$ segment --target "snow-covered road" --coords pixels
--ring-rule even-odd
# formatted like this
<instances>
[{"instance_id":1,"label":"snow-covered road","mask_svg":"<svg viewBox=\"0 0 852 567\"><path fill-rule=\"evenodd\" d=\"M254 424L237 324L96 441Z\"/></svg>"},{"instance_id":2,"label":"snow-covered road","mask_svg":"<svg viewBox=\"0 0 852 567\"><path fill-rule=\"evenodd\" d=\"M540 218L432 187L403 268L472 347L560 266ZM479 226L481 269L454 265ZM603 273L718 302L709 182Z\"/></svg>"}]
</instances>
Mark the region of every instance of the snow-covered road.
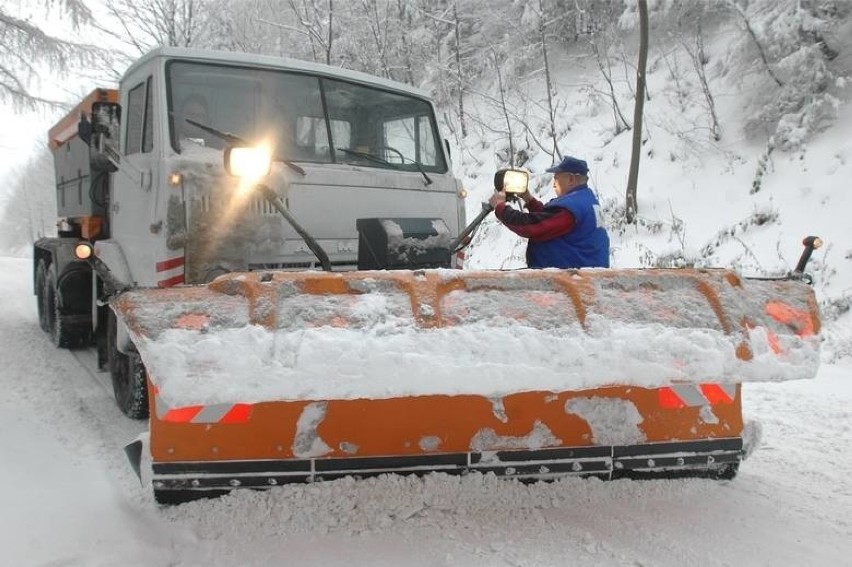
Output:
<instances>
[{"instance_id":1,"label":"snow-covered road","mask_svg":"<svg viewBox=\"0 0 852 567\"><path fill-rule=\"evenodd\" d=\"M637 482L574 479L529 485L474 475L463 478L434 475L425 478L395 477L284 487L266 493L241 492L220 499L167 508L158 507L125 463L122 446L145 428L121 416L106 389L85 370L70 352L56 350L38 328L28 260L0 258L0 464L0 546L3 565L173 565L491 565L852 565L852 365L823 365L816 381L744 386L745 414L762 424L763 442L731 483L696 480Z\"/></svg>"}]
</instances>

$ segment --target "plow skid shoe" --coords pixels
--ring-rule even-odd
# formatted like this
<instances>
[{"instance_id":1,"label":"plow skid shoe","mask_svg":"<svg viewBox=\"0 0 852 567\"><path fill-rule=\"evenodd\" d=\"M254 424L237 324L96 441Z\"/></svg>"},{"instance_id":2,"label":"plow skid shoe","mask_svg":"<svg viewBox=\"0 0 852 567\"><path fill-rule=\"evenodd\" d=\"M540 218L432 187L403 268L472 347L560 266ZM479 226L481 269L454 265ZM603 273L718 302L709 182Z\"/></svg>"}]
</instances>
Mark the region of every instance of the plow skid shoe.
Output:
<instances>
[{"instance_id":1,"label":"plow skid shoe","mask_svg":"<svg viewBox=\"0 0 852 567\"><path fill-rule=\"evenodd\" d=\"M743 455L740 382L812 378L817 369L819 320L812 288L794 280L745 280L728 270L526 270L513 272L430 270L422 271L326 273L243 273L226 275L205 286L126 292L112 304L148 369L151 406L150 441L155 495L163 502L217 494L237 487L266 488L280 484L392 473L487 473L527 480L591 474L602 478L695 475L732 477Z\"/></svg>"}]
</instances>

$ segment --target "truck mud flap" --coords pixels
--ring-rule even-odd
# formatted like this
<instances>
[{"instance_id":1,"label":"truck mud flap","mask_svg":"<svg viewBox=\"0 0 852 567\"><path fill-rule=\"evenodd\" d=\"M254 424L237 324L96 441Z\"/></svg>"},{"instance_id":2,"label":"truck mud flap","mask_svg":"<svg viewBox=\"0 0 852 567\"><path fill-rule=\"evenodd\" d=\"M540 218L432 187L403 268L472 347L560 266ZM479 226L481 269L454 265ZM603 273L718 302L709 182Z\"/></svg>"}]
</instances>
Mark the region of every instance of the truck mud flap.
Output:
<instances>
[{"instance_id":1,"label":"truck mud flap","mask_svg":"<svg viewBox=\"0 0 852 567\"><path fill-rule=\"evenodd\" d=\"M447 453L393 457L378 457L234 461L211 461L154 463L152 480L156 500L161 503L172 504L219 496L239 488L262 490L285 484L329 481L348 476L364 478L387 474L409 474L422 475L430 473L462 474L479 473L523 481L549 481L571 476L600 478L606 480L622 478L660 478L703 477L724 479L733 477L744 454L742 437L731 438L618 446L597 446L487 452Z\"/></svg>"}]
</instances>

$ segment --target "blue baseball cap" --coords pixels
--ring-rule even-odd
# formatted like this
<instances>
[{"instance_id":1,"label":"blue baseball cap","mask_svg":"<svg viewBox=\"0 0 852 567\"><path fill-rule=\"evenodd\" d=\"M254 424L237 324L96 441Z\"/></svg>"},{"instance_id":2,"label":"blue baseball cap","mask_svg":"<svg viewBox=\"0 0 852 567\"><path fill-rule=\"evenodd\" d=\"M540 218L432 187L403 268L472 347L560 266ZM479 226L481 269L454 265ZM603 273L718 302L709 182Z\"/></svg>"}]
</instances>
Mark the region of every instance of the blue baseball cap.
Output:
<instances>
[{"instance_id":1,"label":"blue baseball cap","mask_svg":"<svg viewBox=\"0 0 852 567\"><path fill-rule=\"evenodd\" d=\"M567 155L559 164L546 169L546 172L555 173L567 172L582 175L587 175L589 170L586 161L576 158Z\"/></svg>"}]
</instances>

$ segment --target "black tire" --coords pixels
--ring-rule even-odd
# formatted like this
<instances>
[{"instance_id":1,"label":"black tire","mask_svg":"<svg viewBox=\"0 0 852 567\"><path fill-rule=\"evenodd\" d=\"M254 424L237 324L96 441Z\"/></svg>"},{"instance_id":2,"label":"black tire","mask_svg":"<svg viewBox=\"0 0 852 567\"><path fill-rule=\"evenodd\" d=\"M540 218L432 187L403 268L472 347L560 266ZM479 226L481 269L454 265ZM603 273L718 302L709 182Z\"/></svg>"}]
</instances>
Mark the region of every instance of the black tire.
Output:
<instances>
[{"instance_id":1,"label":"black tire","mask_svg":"<svg viewBox=\"0 0 852 567\"><path fill-rule=\"evenodd\" d=\"M47 303L47 291L46 287L47 277L47 266L44 260L42 259L38 261L35 276L35 280L34 284L37 301L37 307L39 323L40 328L46 333L50 333L49 316L48 318L49 309Z\"/></svg>"},{"instance_id":2,"label":"black tire","mask_svg":"<svg viewBox=\"0 0 852 567\"><path fill-rule=\"evenodd\" d=\"M52 265L46 270L44 306L47 330L55 347L66 349L79 348L88 342L89 334L83 330L66 324L63 319L55 267Z\"/></svg>"},{"instance_id":3,"label":"black tire","mask_svg":"<svg viewBox=\"0 0 852 567\"><path fill-rule=\"evenodd\" d=\"M136 353L125 354L117 350L117 330L118 324L115 313L109 308L107 331L107 354L108 366L111 376L116 404L124 414L133 419L144 419L149 416L148 395L146 372L140 356Z\"/></svg>"}]
</instances>

